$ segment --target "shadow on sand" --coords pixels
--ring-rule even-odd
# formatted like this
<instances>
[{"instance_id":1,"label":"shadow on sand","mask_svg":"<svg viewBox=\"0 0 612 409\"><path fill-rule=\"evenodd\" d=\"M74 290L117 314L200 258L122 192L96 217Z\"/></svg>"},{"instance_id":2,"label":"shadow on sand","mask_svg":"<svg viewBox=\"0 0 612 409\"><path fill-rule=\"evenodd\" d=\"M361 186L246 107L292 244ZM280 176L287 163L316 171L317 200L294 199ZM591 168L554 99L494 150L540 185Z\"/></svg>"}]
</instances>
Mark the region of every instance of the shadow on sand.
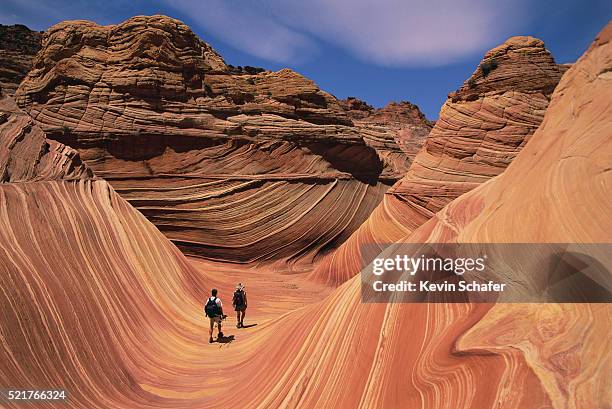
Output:
<instances>
[{"instance_id":1,"label":"shadow on sand","mask_svg":"<svg viewBox=\"0 0 612 409\"><path fill-rule=\"evenodd\" d=\"M253 327L259 324L255 323L254 324L244 325L240 328L248 328Z\"/></svg>"},{"instance_id":2,"label":"shadow on sand","mask_svg":"<svg viewBox=\"0 0 612 409\"><path fill-rule=\"evenodd\" d=\"M228 336L218 337L216 342L224 344L231 343L235 339L234 335L232 335Z\"/></svg>"}]
</instances>

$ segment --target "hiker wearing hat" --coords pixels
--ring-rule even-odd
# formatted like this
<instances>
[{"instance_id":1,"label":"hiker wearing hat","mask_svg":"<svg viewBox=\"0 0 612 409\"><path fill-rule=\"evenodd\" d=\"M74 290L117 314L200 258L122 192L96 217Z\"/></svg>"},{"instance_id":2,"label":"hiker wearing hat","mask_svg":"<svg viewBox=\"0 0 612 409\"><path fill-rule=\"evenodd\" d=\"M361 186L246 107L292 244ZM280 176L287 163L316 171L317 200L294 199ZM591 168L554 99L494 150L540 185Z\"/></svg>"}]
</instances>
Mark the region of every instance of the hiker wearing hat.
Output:
<instances>
[{"instance_id":1,"label":"hiker wearing hat","mask_svg":"<svg viewBox=\"0 0 612 409\"><path fill-rule=\"evenodd\" d=\"M244 326L243 322L244 322L245 313L247 306L247 297L245 287L242 283L238 283L235 290L232 303L237 314L237 328L243 328Z\"/></svg>"}]
</instances>

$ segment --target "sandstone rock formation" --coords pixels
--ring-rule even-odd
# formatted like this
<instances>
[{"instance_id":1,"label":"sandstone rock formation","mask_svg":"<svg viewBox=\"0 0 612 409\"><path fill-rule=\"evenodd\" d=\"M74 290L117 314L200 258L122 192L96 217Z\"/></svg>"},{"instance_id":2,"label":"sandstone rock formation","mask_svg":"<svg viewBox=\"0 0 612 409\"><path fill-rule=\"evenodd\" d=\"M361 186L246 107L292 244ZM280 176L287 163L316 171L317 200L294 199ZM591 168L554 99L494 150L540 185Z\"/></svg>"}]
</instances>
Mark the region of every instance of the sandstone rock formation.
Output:
<instances>
[{"instance_id":1,"label":"sandstone rock formation","mask_svg":"<svg viewBox=\"0 0 612 409\"><path fill-rule=\"evenodd\" d=\"M422 149L416 156L406 176L387 191L384 200L348 242L322 262L312 276L322 281L337 284L358 273L366 261L360 259L360 246L377 244L382 248L408 235L454 199L504 171L527 142L542 120L552 92L565 70L557 65L542 41L531 37L513 37L487 53L475 71L459 90L450 94Z\"/></svg>"},{"instance_id":2,"label":"sandstone rock formation","mask_svg":"<svg viewBox=\"0 0 612 409\"><path fill-rule=\"evenodd\" d=\"M22 112L10 97L0 98L0 183L58 179L82 179L91 178L93 174L89 168L81 162L78 152L58 142L46 139L45 135L29 116Z\"/></svg>"},{"instance_id":3,"label":"sandstone rock formation","mask_svg":"<svg viewBox=\"0 0 612 409\"><path fill-rule=\"evenodd\" d=\"M361 304L359 278L352 278L320 302L264 321L251 336L239 334L236 341L218 346L203 345L202 296L211 278L194 270L172 244L103 181L49 181L0 185L0 320L3 347L0 351L0 386L32 388L49 383L70 390L70 400L63 407L170 408L241 407L279 408L362 407L415 407L445 409L490 408L601 408L610 401L609 380L612 361L610 333L611 304L554 305L392 304ZM451 202L432 219L413 231L405 241L612 242L610 164L612 148L610 97L612 61L612 25L607 26L586 54L568 71L554 93L543 123L505 172Z\"/></svg>"},{"instance_id":4,"label":"sandstone rock formation","mask_svg":"<svg viewBox=\"0 0 612 409\"><path fill-rule=\"evenodd\" d=\"M353 97L349 97L343 100L339 100L340 104L347 113L350 118L356 120L367 120L367 122L383 126L387 125L391 127L397 128L413 126L418 127L431 128L435 123L428 120L416 105L407 101L391 102L382 108L376 108L357 98Z\"/></svg>"},{"instance_id":5,"label":"sandstone rock formation","mask_svg":"<svg viewBox=\"0 0 612 409\"><path fill-rule=\"evenodd\" d=\"M195 278L195 272L178 249L138 212L119 197L104 180L54 180L0 184L0 324L3 348L0 353L0 383L2 387L35 388L39 385L50 385L67 391L69 402L61 404L73 408L96 407L153 408L161 400L138 386L143 380L137 373L143 371L140 352L164 355L149 343L163 332L161 327L174 327L173 335L186 340L190 338L183 323L176 326L180 311L201 310L190 295L205 281L201 275ZM192 330L197 324L195 318L187 326ZM177 405L178 401L160 399L168 404ZM190 342L196 344L195 336Z\"/></svg>"},{"instance_id":6,"label":"sandstone rock formation","mask_svg":"<svg viewBox=\"0 0 612 409\"><path fill-rule=\"evenodd\" d=\"M411 240L474 242L521 242L612 243L611 225L612 205L608 199L611 195L612 131L610 124L612 105L610 97L612 89L612 24L608 24L588 50L566 74L557 87L542 123L530 141L504 173L453 202L415 233ZM552 407L605 407L610 398L606 378L612 367L612 357L608 333L611 323L612 309L609 304L520 304L508 305L500 304L495 306L458 341L458 352L492 352L516 361L523 360L537 377Z\"/></svg>"},{"instance_id":7,"label":"sandstone rock formation","mask_svg":"<svg viewBox=\"0 0 612 409\"><path fill-rule=\"evenodd\" d=\"M340 287L322 303L295 313L301 319L324 316L326 320L316 320L310 330L290 329L291 319L279 321L275 334L282 328L292 334L292 341L301 346L298 353L289 352L281 358L292 371L289 377L281 375L270 382L269 393L263 393L269 406L334 407L514 408L534 407L567 408L604 408L609 400L608 375L612 369L611 341L607 335L611 324L612 309L609 304L479 304L362 304L360 297L360 280L355 276ZM610 243L612 239L611 173L612 135L609 120L611 114L612 24L608 24L587 52L563 78L555 91L541 126L505 172L451 202L432 219L404 237L404 241L427 242L563 242Z\"/></svg>"},{"instance_id":8,"label":"sandstone rock formation","mask_svg":"<svg viewBox=\"0 0 612 409\"><path fill-rule=\"evenodd\" d=\"M16 95L18 102L50 137L78 150L84 161L185 251L211 259L237 261L308 259L343 242L369 215L389 185L403 176L409 159L385 131L364 137L333 96L320 90L313 82L288 69L274 72L228 66L218 54L182 23L164 16L140 17L110 27L83 21L60 23L45 32L42 49Z\"/></svg>"},{"instance_id":9,"label":"sandstone rock formation","mask_svg":"<svg viewBox=\"0 0 612 409\"><path fill-rule=\"evenodd\" d=\"M377 109L354 97L339 101L349 116L360 129L366 143L385 155L386 162L395 163L394 168L403 170L402 175L408 168L412 160L421 148L434 123L428 120L416 105L406 101L392 102L383 108Z\"/></svg>"},{"instance_id":10,"label":"sandstone rock formation","mask_svg":"<svg viewBox=\"0 0 612 409\"><path fill-rule=\"evenodd\" d=\"M0 25L0 94L10 95L14 94L20 83L31 68L33 58L40 49L42 33L28 29L27 27L19 24L10 26Z\"/></svg>"}]
</instances>

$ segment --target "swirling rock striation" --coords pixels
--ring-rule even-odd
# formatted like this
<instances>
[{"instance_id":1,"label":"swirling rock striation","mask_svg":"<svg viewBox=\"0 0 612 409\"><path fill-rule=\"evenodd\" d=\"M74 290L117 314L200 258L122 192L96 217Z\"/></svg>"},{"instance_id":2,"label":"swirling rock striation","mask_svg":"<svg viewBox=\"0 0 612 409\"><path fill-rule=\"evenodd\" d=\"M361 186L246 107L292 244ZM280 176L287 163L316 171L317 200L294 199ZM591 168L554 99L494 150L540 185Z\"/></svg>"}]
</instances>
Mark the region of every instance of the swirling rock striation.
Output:
<instances>
[{"instance_id":1,"label":"swirling rock striation","mask_svg":"<svg viewBox=\"0 0 612 409\"><path fill-rule=\"evenodd\" d=\"M41 45L42 32L33 31L23 25L18 24L14 25L4 25L0 24L0 95L13 95L22 80L30 70L33 58L40 49Z\"/></svg>"},{"instance_id":2,"label":"swirling rock striation","mask_svg":"<svg viewBox=\"0 0 612 409\"><path fill-rule=\"evenodd\" d=\"M142 215L126 202L103 180L50 180L0 184L0 345L0 388L63 389L68 392L68 401L60 404L73 408L123 408L183 407L178 399L165 399L150 393L138 385L145 380L140 376L152 368L145 364L147 355L163 357L164 353L155 339L168 333L162 328L171 328L172 338L196 344L200 340L194 331L201 308L193 294L202 299L206 277L196 273L179 250ZM193 318L185 320L183 313L193 311ZM159 369L164 365L154 359Z\"/></svg>"},{"instance_id":3,"label":"swirling rock striation","mask_svg":"<svg viewBox=\"0 0 612 409\"><path fill-rule=\"evenodd\" d=\"M81 161L78 152L62 144L52 140L48 140L43 132L28 115L21 111L10 97L0 98L0 183L60 179L86 179L94 177L92 171Z\"/></svg>"},{"instance_id":4,"label":"swirling rock striation","mask_svg":"<svg viewBox=\"0 0 612 409\"><path fill-rule=\"evenodd\" d=\"M612 90L612 23L609 23L586 52L565 75L555 90L543 121L529 143L501 175L455 200L419 229L409 240L475 242L612 243L612 205L608 199L612 193L612 175L609 170L612 159L612 101L610 97ZM551 407L605 407L610 398L608 375L612 369L611 341L607 334L612 324L612 307L608 304L498 304L458 340L457 349L458 353L493 353L509 358L506 374L509 390L517 390L510 369L513 364L523 361L537 377ZM528 282L529 277L516 276L515 280ZM530 407L546 404L534 399ZM516 406L511 397L507 396L508 401Z\"/></svg>"},{"instance_id":5,"label":"swirling rock striation","mask_svg":"<svg viewBox=\"0 0 612 409\"><path fill-rule=\"evenodd\" d=\"M454 199L504 171L528 141L543 119L552 92L566 69L556 64L542 41L531 37L511 37L503 44L487 52L475 71L458 91L451 93L441 109L439 117L405 176L386 192L384 200L351 239L324 260L313 274L316 279L337 285L358 272L369 261L360 259L360 245L379 245L382 249L386 243L392 243L409 234L432 217L437 212Z\"/></svg>"},{"instance_id":6,"label":"swirling rock striation","mask_svg":"<svg viewBox=\"0 0 612 409\"><path fill-rule=\"evenodd\" d=\"M366 304L362 302L360 277L353 277L339 287L322 304L306 307L299 317L326 317L315 320L312 330L292 331L300 337L300 353L287 352L291 377L281 375L270 384L269 393L256 389L269 406L334 407L513 408L604 408L610 398L608 375L612 369L611 339L608 335L612 319L612 307L608 304L394 304ZM610 95L612 88L612 24L608 24L585 54L565 75L556 89L542 123L505 172L452 201L431 219L401 239L407 242L501 243L505 242L578 243L612 243L612 205L608 199L612 194L610 164L612 160L612 106Z\"/></svg>"},{"instance_id":7,"label":"swirling rock striation","mask_svg":"<svg viewBox=\"0 0 612 409\"><path fill-rule=\"evenodd\" d=\"M389 135L367 138L348 116L333 96L320 90L313 82L288 69L272 72L249 67L239 68L228 66L216 52L179 21L163 16L138 16L114 26L101 26L85 21L63 22L49 29L43 37L43 47L16 95L18 102L50 137L78 150L85 162L186 252L212 259L239 262L310 259L346 240L378 205L386 188L405 173L408 158Z\"/></svg>"}]
</instances>

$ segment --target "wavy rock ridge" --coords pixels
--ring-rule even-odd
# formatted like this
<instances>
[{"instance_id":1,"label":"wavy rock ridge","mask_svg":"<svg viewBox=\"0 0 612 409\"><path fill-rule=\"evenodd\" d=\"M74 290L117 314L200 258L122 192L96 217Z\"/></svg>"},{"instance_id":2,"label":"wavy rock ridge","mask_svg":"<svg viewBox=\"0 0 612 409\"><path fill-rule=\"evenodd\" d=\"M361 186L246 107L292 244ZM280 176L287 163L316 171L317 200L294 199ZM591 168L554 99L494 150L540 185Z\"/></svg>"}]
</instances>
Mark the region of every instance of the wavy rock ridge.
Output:
<instances>
[{"instance_id":1,"label":"wavy rock ridge","mask_svg":"<svg viewBox=\"0 0 612 409\"><path fill-rule=\"evenodd\" d=\"M610 398L608 375L612 369L612 342L607 334L612 323L611 304L362 304L359 277L352 277L321 304L305 308L300 317L323 316L310 331L302 328L299 353L287 352L291 377L280 375L269 383L265 402L271 406L332 407L517 408L605 408ZM609 164L612 158L612 104L609 96L612 89L612 24L608 24L585 54L564 76L554 93L542 124L505 172L452 201L430 220L403 238L407 242L491 242L543 242L608 243L612 241L612 207L608 198L612 194Z\"/></svg>"},{"instance_id":2,"label":"wavy rock ridge","mask_svg":"<svg viewBox=\"0 0 612 409\"><path fill-rule=\"evenodd\" d=\"M228 67L220 56L180 21L161 16L138 17L112 27L83 21L61 23L48 30L43 39L43 47L15 98L49 136L78 150L85 162L186 252L208 258L236 262L308 259L346 240L381 200L385 189L404 174L410 161L387 132L378 138L364 138L334 97L320 90L314 83L289 69L274 72Z\"/></svg>"},{"instance_id":3,"label":"wavy rock ridge","mask_svg":"<svg viewBox=\"0 0 612 409\"><path fill-rule=\"evenodd\" d=\"M543 119L552 92L566 68L557 65L542 41L531 37L513 37L486 54L479 66L459 90L451 94L441 109L439 118L405 176L387 191L383 201L356 233L335 252L324 259L313 275L315 279L337 285L359 272L364 261L360 259L360 245L378 244L383 249L385 243L392 243L408 235L454 199L504 171L528 141Z\"/></svg>"},{"instance_id":4,"label":"wavy rock ridge","mask_svg":"<svg viewBox=\"0 0 612 409\"><path fill-rule=\"evenodd\" d=\"M85 179L93 177L93 173L87 166L83 164L77 152L69 147L52 140L47 140L45 135L29 116L20 110L12 99L7 97L0 100L0 183L60 179Z\"/></svg>"},{"instance_id":5,"label":"wavy rock ridge","mask_svg":"<svg viewBox=\"0 0 612 409\"><path fill-rule=\"evenodd\" d=\"M38 388L54 386L69 391L69 401L65 407L84 408L179 406L177 400L159 398L143 390L137 384L155 376L153 367L144 364L147 354L155 360L165 355L156 339L168 333L162 328L171 328L172 338L194 344L201 341L194 330L201 307L190 294L198 293L201 300L206 277L196 274L181 253L148 221L101 180L63 181L59 180L0 185L0 273L2 277L0 296L1 349L0 384L4 387ZM192 311L192 319L184 317L185 311Z\"/></svg>"}]
</instances>

